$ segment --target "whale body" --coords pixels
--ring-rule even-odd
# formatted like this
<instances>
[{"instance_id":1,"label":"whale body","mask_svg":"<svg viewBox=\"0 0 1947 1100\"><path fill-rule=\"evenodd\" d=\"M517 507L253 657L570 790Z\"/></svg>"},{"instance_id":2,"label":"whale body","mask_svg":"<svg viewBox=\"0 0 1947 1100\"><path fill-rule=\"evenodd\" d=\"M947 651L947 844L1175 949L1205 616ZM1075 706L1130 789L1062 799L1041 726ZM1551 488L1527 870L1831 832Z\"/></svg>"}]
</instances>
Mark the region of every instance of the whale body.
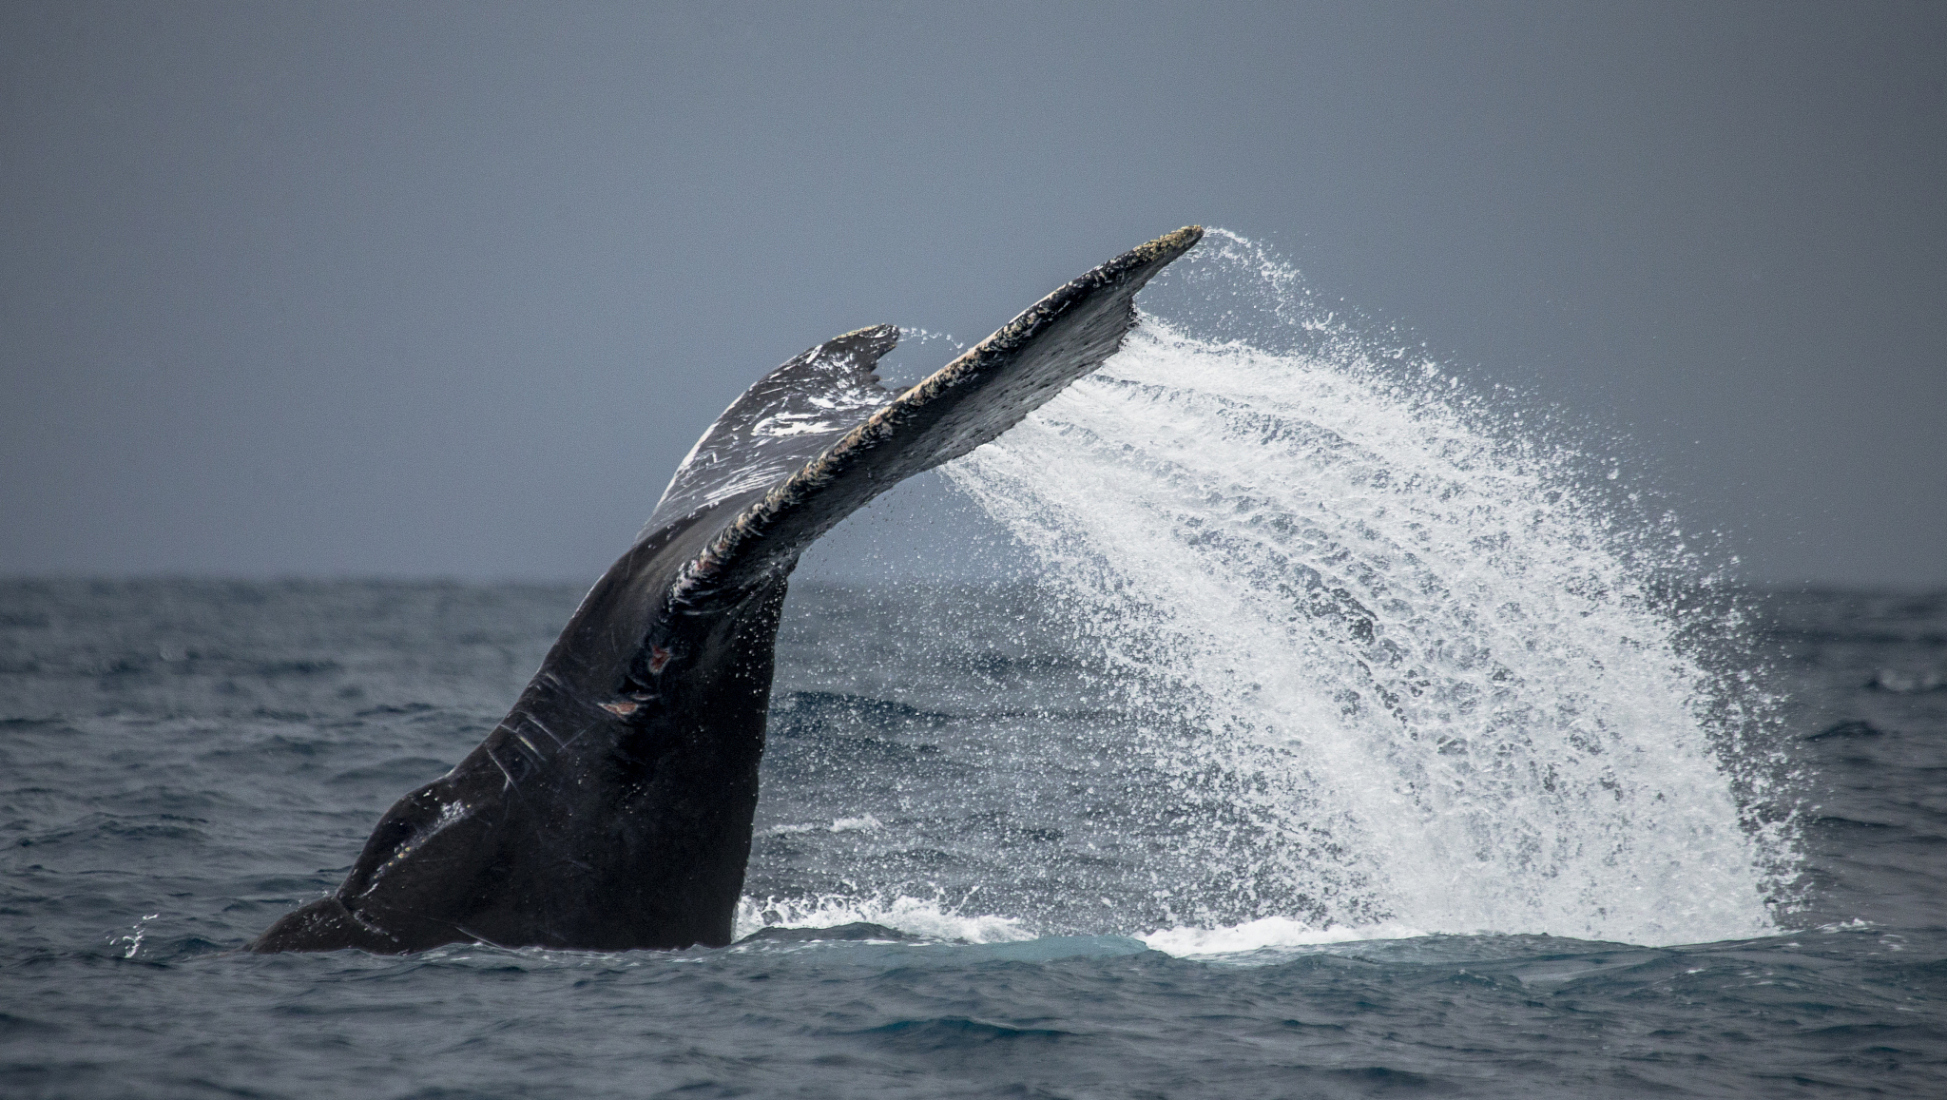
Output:
<instances>
[{"instance_id":1,"label":"whale body","mask_svg":"<svg viewBox=\"0 0 1947 1100\"><path fill-rule=\"evenodd\" d=\"M860 329L815 346L759 380L711 425L676 472L638 538L590 590L511 711L475 750L444 776L406 795L383 816L338 890L279 919L247 947L258 952L354 948L400 954L457 942L599 950L727 945L750 851L778 625L788 576L808 544L895 483L989 442L1113 354L1136 319L1133 296L1152 276L1199 241L1201 229L1192 225L1133 249L1054 291L953 362L900 395L881 388L872 368L898 341L892 325Z\"/></svg>"}]
</instances>

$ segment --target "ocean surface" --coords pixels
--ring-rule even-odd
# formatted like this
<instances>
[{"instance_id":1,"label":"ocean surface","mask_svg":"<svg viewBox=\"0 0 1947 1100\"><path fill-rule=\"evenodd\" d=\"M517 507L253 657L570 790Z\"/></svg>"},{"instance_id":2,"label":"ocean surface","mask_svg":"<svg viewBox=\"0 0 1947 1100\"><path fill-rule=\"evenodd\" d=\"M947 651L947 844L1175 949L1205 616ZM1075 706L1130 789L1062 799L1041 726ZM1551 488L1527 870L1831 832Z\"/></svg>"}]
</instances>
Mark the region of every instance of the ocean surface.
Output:
<instances>
[{"instance_id":1,"label":"ocean surface","mask_svg":"<svg viewBox=\"0 0 1947 1100\"><path fill-rule=\"evenodd\" d=\"M1036 588L912 590L804 584L791 600L749 887L747 926L872 924L867 940L761 939L724 949L604 955L454 946L414 957L229 955L288 908L331 890L390 801L447 768L497 720L580 595L571 588L421 584L13 581L0 590L0 1091L9 1097L421 1096L1758 1096L1947 1093L1947 689L1947 596L1831 592L1762 595L1753 631L1778 653L1793 700L1762 752L1791 760L1804 815L1798 881L1775 909L1776 928L1707 941L1636 943L1485 926L1476 931L1338 927L1224 911L1202 922L1154 896L1184 882L1153 803L1128 718L1089 698L1090 667ZM1250 868L1210 867L1215 910Z\"/></svg>"},{"instance_id":2,"label":"ocean surface","mask_svg":"<svg viewBox=\"0 0 1947 1100\"><path fill-rule=\"evenodd\" d=\"M752 857L733 947L612 954L452 946L413 956L236 954L280 914L334 890L387 806L456 763L499 721L566 620L582 588L361 580L0 580L0 1097L1616 1097L1947 1096L1947 593L1754 589L1621 458L1575 443L1575 432L1338 320L1250 242L1216 232L1145 294L1146 321L1110 363L999 440L944 468L946 483L1005 533L1012 575L953 585L809 560L786 606Z\"/></svg>"}]
</instances>

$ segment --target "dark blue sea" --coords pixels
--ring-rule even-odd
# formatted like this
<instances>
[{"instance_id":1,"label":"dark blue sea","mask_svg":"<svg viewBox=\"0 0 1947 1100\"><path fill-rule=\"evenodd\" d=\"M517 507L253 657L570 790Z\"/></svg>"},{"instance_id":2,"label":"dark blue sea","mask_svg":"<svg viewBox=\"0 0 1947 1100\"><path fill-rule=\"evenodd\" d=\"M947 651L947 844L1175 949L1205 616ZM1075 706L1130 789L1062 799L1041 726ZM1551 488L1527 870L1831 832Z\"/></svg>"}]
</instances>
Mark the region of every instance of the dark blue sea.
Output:
<instances>
[{"instance_id":1,"label":"dark blue sea","mask_svg":"<svg viewBox=\"0 0 1947 1100\"><path fill-rule=\"evenodd\" d=\"M760 939L724 949L596 954L455 946L412 957L231 954L283 911L334 888L379 814L404 791L443 772L499 719L580 595L574 588L403 583L16 580L0 585L0 1085L7 1097L938 1096L1762 1096L1947 1095L1947 594L1758 592L1749 630L1789 694L1768 740L1745 751L1788 758L1803 811L1799 875L1768 934L1656 946L1534 933L1244 937L1230 947L1144 940L1173 922L1249 928L1253 912L1168 913L1149 870L1171 862L1154 831L1154 775L1102 745L1133 737L1130 715L1085 697L1102 668L1038 588L801 585L790 601L748 895L784 924L878 924L866 939ZM1211 901L1237 884L1214 869Z\"/></svg>"}]
</instances>

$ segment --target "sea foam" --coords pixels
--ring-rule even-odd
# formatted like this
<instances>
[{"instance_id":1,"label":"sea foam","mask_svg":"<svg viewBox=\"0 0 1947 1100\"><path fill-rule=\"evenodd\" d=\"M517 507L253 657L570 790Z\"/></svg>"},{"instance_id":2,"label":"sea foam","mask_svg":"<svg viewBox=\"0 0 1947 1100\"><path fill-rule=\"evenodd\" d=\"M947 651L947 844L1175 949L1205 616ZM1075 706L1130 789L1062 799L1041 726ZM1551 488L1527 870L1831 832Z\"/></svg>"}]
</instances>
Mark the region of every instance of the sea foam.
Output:
<instances>
[{"instance_id":1,"label":"sea foam","mask_svg":"<svg viewBox=\"0 0 1947 1100\"><path fill-rule=\"evenodd\" d=\"M977 944L1015 942L1034 938L1035 933L1019 920L995 915L965 915L938 900L899 895L885 897L825 896L757 901L747 898L741 902L734 922L734 936L740 939L765 927L808 928L831 928L860 922L879 925L926 941Z\"/></svg>"}]
</instances>

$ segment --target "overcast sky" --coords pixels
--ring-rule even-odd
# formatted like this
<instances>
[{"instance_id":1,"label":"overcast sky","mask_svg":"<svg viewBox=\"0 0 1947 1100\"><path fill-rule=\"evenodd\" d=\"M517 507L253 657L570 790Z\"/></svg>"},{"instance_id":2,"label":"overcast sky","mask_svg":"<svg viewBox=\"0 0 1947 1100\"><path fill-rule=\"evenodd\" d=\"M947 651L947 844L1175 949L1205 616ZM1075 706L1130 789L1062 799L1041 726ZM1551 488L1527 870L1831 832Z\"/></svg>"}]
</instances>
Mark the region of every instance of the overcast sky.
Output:
<instances>
[{"instance_id":1,"label":"overcast sky","mask_svg":"<svg viewBox=\"0 0 1947 1100\"><path fill-rule=\"evenodd\" d=\"M1222 226L1275 246L1319 293L1408 332L1472 384L1512 383L1602 439L1618 432L1691 526L1720 528L1754 580L1947 585L1947 4L1013 4L761 5L11 3L0 20L0 573L369 574L590 580L624 547L698 433L748 382L813 342L883 321L979 338L1058 283L1136 243L1190 221Z\"/></svg>"}]
</instances>

